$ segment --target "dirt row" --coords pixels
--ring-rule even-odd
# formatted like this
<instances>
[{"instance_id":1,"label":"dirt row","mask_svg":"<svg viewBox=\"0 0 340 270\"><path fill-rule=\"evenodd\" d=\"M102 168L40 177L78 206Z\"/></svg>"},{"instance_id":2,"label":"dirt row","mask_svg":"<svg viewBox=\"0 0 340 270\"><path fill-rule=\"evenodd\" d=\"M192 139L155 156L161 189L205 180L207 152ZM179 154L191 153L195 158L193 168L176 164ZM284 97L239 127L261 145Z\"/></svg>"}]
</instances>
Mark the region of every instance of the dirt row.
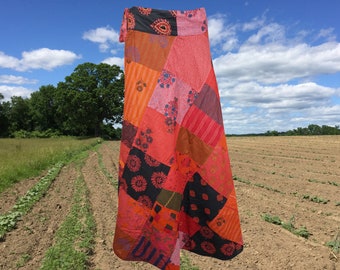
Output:
<instances>
[{"instance_id":1,"label":"dirt row","mask_svg":"<svg viewBox=\"0 0 340 270\"><path fill-rule=\"evenodd\" d=\"M340 187L327 182L336 182L339 186L340 162L338 155L340 151L340 138L334 137L308 139L280 138L238 138L230 137L228 141L233 174L244 181L235 181L245 247L244 252L230 261L222 261L196 255L188 252L184 252L198 269L340 269L339 254L334 254L324 244L335 236L339 229L340 223L339 206L336 206ZM97 152L91 152L80 173L72 164L63 168L61 172L50 188L47 194L18 224L17 228L6 235L5 241L0 242L0 270L17 269L39 269L46 250L53 244L54 234L70 210L75 180L81 173L89 190L89 197L96 224L95 246L94 253L91 257L91 269L157 269L145 263L125 262L116 257L112 251L112 245L117 207L117 192L110 179L105 176L99 165ZM29 179L16 185L0 195L0 213L4 213L14 205L16 199L27 191L39 179ZM119 142L106 142L98 150L105 167L113 177L117 180L117 164L119 152ZM293 217L296 227L305 226L312 235L307 239L296 236L279 226L264 221L260 216L265 213L276 215L286 221ZM329 199L328 204L320 204L301 198L306 193Z\"/></svg>"}]
</instances>

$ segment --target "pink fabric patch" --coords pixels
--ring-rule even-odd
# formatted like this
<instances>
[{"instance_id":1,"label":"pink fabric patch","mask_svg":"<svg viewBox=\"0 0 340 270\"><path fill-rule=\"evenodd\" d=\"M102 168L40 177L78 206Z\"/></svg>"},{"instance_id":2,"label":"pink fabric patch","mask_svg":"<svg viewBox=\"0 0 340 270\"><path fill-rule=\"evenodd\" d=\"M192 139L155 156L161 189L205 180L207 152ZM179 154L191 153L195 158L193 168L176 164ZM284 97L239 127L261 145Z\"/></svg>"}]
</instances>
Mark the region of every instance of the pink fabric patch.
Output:
<instances>
[{"instance_id":1,"label":"pink fabric patch","mask_svg":"<svg viewBox=\"0 0 340 270\"><path fill-rule=\"evenodd\" d=\"M177 32L179 36L183 35L187 35L202 34L202 33L207 31L207 25L206 16L204 10L205 9L195 9L197 10L183 11L177 11L176 13L177 25Z\"/></svg>"},{"instance_id":2,"label":"pink fabric patch","mask_svg":"<svg viewBox=\"0 0 340 270\"><path fill-rule=\"evenodd\" d=\"M177 36L173 43L170 51L168 56L168 60L165 65L164 69L169 71L182 81L191 86L195 90L199 92L206 80L210 72L211 68L211 57L210 52L209 41L206 34L202 34L200 35L195 35L183 37L181 36ZM200 44L200 46L196 46L196 44Z\"/></svg>"}]
</instances>

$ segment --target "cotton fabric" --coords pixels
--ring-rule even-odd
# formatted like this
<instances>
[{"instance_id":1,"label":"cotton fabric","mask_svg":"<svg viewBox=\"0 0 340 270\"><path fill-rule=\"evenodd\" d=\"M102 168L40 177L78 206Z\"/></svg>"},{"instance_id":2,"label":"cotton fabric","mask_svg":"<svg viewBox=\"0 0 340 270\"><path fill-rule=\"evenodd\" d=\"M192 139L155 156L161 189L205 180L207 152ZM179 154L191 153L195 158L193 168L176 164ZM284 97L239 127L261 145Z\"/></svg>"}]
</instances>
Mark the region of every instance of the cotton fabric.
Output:
<instances>
[{"instance_id":1,"label":"cotton fabric","mask_svg":"<svg viewBox=\"0 0 340 270\"><path fill-rule=\"evenodd\" d=\"M119 198L117 219L113 247L116 255L125 260L144 261L154 265L160 269L180 269L180 249L185 249L198 254L225 260L233 258L243 250L243 243L235 191L230 165L221 109L219 93L210 53L206 13L204 8L187 11L165 10L139 7L125 8L119 41L125 42L125 79L124 116L119 163Z\"/></svg>"}]
</instances>

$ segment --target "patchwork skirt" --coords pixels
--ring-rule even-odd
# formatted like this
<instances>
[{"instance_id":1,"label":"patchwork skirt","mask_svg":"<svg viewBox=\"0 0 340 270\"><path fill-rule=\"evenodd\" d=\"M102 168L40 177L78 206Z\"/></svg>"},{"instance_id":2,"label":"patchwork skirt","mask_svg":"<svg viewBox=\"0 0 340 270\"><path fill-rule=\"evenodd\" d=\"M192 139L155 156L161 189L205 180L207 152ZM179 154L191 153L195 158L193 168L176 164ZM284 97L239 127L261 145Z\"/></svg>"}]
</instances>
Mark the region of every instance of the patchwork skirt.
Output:
<instances>
[{"instance_id":1,"label":"patchwork skirt","mask_svg":"<svg viewBox=\"0 0 340 270\"><path fill-rule=\"evenodd\" d=\"M221 109L219 93L210 53L206 13L204 8L187 11L163 10L138 7L125 9L120 35L120 41L125 43L125 80L124 111L119 163L119 196L117 220L113 245L115 254L123 260L145 261L161 269L179 269L180 261L180 248L205 256L209 256L224 260L231 259L242 251L243 243L234 185L230 165Z\"/></svg>"}]
</instances>

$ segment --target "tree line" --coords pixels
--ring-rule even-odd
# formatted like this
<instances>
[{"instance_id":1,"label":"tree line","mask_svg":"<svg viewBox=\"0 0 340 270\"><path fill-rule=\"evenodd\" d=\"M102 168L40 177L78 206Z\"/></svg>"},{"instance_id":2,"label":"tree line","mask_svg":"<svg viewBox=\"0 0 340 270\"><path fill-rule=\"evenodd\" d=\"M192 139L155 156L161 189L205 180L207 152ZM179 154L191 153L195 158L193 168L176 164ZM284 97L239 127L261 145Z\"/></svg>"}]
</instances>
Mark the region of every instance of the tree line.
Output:
<instances>
[{"instance_id":1,"label":"tree line","mask_svg":"<svg viewBox=\"0 0 340 270\"><path fill-rule=\"evenodd\" d=\"M72 74L66 77L64 81L58 83L56 87L52 85L45 85L40 87L38 91L33 92L29 98L25 98L18 96L13 96L10 101L4 101L4 97L0 92L0 137L47 137L64 135L73 136L99 136L113 138L119 138L121 129L116 127L122 122L123 106L124 84L124 73L117 65L97 64L87 62L79 65L75 68Z\"/></svg>"},{"instance_id":2,"label":"tree line","mask_svg":"<svg viewBox=\"0 0 340 270\"><path fill-rule=\"evenodd\" d=\"M335 125L334 127L326 125L324 125L320 126L315 124L311 124L306 127L298 127L298 128L286 131L269 130L264 133L259 133L237 134L228 134L228 136L310 136L331 135L340 135L340 126Z\"/></svg>"},{"instance_id":3,"label":"tree line","mask_svg":"<svg viewBox=\"0 0 340 270\"><path fill-rule=\"evenodd\" d=\"M3 101L4 97L0 92L0 137L47 137L64 135L75 136L98 136L119 139L122 131L119 127L122 121L124 92L124 73L118 66L105 64L95 64L87 62L77 66L71 75L67 76L63 82L59 82L56 87L52 85L41 86L38 91L33 92L29 98L25 98L18 96L13 96L10 101ZM311 124L307 127L298 127L297 129L281 132L274 130L270 130L264 133L236 135L229 136L283 136L306 135L340 135L340 130L339 126L332 127L325 125L320 126L315 124Z\"/></svg>"},{"instance_id":4,"label":"tree line","mask_svg":"<svg viewBox=\"0 0 340 270\"><path fill-rule=\"evenodd\" d=\"M307 126L309 127L299 127L295 129L286 131L284 132L272 131L268 131L264 134L262 135L271 136L295 136L300 135L304 136L313 135L340 135L340 127L336 125L334 127L326 125L324 125L320 126L315 124L311 124Z\"/></svg>"}]
</instances>

